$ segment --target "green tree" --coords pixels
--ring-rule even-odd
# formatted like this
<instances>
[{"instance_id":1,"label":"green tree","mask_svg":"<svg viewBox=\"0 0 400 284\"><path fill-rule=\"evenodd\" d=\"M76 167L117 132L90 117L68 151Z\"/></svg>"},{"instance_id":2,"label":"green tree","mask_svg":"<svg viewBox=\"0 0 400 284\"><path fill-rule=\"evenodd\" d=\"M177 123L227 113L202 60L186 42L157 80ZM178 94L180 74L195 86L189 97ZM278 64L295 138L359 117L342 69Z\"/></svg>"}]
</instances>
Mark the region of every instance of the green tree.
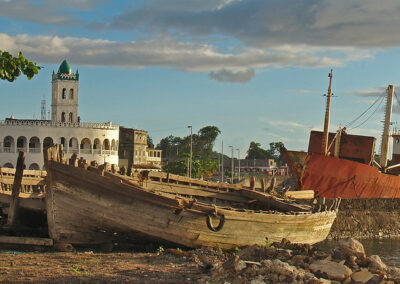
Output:
<instances>
[{"instance_id":1,"label":"green tree","mask_svg":"<svg viewBox=\"0 0 400 284\"><path fill-rule=\"evenodd\" d=\"M216 139L221 132L218 127L214 126L208 126L204 127L198 131L198 143L202 152L200 154L208 156L212 154L213 150L213 146Z\"/></svg>"},{"instance_id":2,"label":"green tree","mask_svg":"<svg viewBox=\"0 0 400 284\"><path fill-rule=\"evenodd\" d=\"M153 149L154 149L154 144L152 139L149 135L148 133L147 136L147 142L148 148Z\"/></svg>"},{"instance_id":3,"label":"green tree","mask_svg":"<svg viewBox=\"0 0 400 284\"><path fill-rule=\"evenodd\" d=\"M252 141L249 146L249 150L248 148L246 159L264 159L268 158L266 150L265 150L261 148L261 144L256 142Z\"/></svg>"},{"instance_id":4,"label":"green tree","mask_svg":"<svg viewBox=\"0 0 400 284\"><path fill-rule=\"evenodd\" d=\"M42 68L35 63L30 61L24 57L23 57L21 52L19 52L17 57L13 57L9 52L3 51L0 50L0 80L6 80L12 82L23 73L29 80Z\"/></svg>"},{"instance_id":5,"label":"green tree","mask_svg":"<svg viewBox=\"0 0 400 284\"><path fill-rule=\"evenodd\" d=\"M272 142L269 144L270 148L270 149L266 151L268 157L274 159L275 161L278 165L282 165L285 163L283 158L281 155L280 148L284 146L285 145L281 142Z\"/></svg>"}]
</instances>

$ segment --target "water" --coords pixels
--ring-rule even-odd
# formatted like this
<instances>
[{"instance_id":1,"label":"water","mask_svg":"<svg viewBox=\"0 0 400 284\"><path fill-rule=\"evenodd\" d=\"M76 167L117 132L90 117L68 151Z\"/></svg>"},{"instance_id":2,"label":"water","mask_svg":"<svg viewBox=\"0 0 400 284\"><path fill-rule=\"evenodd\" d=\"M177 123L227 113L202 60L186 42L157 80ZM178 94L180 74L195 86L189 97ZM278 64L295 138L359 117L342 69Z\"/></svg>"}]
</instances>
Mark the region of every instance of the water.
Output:
<instances>
[{"instance_id":1,"label":"water","mask_svg":"<svg viewBox=\"0 0 400 284\"><path fill-rule=\"evenodd\" d=\"M386 265L400 267L400 240L392 240L388 239L376 240L366 239L368 240L359 240L363 245L367 256L376 255L380 256L382 260ZM319 247L325 249L331 249L338 246L338 241L332 240L327 240L317 245Z\"/></svg>"}]
</instances>

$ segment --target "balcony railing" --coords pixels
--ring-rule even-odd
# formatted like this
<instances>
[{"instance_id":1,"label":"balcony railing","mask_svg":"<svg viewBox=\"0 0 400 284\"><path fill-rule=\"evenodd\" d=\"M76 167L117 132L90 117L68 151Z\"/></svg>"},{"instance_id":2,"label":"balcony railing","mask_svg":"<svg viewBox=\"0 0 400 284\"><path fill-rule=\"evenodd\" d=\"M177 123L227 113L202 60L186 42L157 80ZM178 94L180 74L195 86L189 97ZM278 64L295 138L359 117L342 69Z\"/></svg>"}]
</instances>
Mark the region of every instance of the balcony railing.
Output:
<instances>
[{"instance_id":1,"label":"balcony railing","mask_svg":"<svg viewBox=\"0 0 400 284\"><path fill-rule=\"evenodd\" d=\"M39 120L2 120L4 121L0 121L0 126L39 126L44 127L42 126L51 127L63 127L86 128L103 129L112 130L118 130L120 126L116 125L113 125L112 122L104 123L97 123L77 122L73 123L65 122L55 122Z\"/></svg>"},{"instance_id":2,"label":"balcony railing","mask_svg":"<svg viewBox=\"0 0 400 284\"><path fill-rule=\"evenodd\" d=\"M66 149L63 150L67 154L75 153L78 154L88 154L107 155L118 155L118 151L117 150L113 150L87 149L70 148ZM11 147L2 147L1 149L0 147L0 152L7 153L16 153L20 150L25 152L34 153L41 153L41 148L28 148L30 149L23 148L19 148L15 149Z\"/></svg>"},{"instance_id":3,"label":"balcony railing","mask_svg":"<svg viewBox=\"0 0 400 284\"><path fill-rule=\"evenodd\" d=\"M80 154L91 154L91 149L80 149Z\"/></svg>"},{"instance_id":4,"label":"balcony railing","mask_svg":"<svg viewBox=\"0 0 400 284\"><path fill-rule=\"evenodd\" d=\"M14 150L10 147L3 147L3 152L7 153L11 153L15 151L11 151Z\"/></svg>"}]
</instances>

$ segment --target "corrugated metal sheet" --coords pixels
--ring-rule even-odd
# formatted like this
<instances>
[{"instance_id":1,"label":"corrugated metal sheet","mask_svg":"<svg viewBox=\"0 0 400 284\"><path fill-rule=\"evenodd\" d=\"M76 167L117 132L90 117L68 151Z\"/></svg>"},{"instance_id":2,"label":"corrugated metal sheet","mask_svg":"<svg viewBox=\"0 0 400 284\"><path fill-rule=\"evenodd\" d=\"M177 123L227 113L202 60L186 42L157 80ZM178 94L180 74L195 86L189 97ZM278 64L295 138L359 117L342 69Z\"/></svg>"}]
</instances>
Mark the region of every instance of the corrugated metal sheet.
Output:
<instances>
[{"instance_id":1,"label":"corrugated metal sheet","mask_svg":"<svg viewBox=\"0 0 400 284\"><path fill-rule=\"evenodd\" d=\"M299 179L300 189L311 189L315 191L317 197L322 196L329 198L334 198L338 197L350 199L351 198L400 198L400 177L386 174L380 173L377 168L348 160L314 154L310 154L305 162L302 173Z\"/></svg>"}]
</instances>

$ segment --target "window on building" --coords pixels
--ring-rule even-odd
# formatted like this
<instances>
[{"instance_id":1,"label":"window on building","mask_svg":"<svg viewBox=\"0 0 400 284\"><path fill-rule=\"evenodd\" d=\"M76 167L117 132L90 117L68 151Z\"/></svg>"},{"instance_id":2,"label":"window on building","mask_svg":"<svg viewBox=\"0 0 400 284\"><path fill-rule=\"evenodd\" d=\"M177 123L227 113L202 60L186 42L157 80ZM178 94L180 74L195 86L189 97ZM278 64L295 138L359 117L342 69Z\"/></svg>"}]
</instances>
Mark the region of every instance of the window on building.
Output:
<instances>
[{"instance_id":1,"label":"window on building","mask_svg":"<svg viewBox=\"0 0 400 284\"><path fill-rule=\"evenodd\" d=\"M74 97L74 91L71 87L70 92L70 99L72 100Z\"/></svg>"},{"instance_id":2,"label":"window on building","mask_svg":"<svg viewBox=\"0 0 400 284\"><path fill-rule=\"evenodd\" d=\"M23 148L24 146L24 138L20 137L17 139L17 147L19 148Z\"/></svg>"},{"instance_id":3,"label":"window on building","mask_svg":"<svg viewBox=\"0 0 400 284\"><path fill-rule=\"evenodd\" d=\"M66 88L63 88L62 91L62 99L66 99Z\"/></svg>"},{"instance_id":4,"label":"window on building","mask_svg":"<svg viewBox=\"0 0 400 284\"><path fill-rule=\"evenodd\" d=\"M71 111L69 114L69 122L71 122L72 124L73 120L73 114Z\"/></svg>"},{"instance_id":5,"label":"window on building","mask_svg":"<svg viewBox=\"0 0 400 284\"><path fill-rule=\"evenodd\" d=\"M60 141L64 148L65 146L66 148L66 139L63 137L61 137Z\"/></svg>"},{"instance_id":6,"label":"window on building","mask_svg":"<svg viewBox=\"0 0 400 284\"><path fill-rule=\"evenodd\" d=\"M66 120L66 116L65 112L62 112L61 117L61 122L65 122Z\"/></svg>"},{"instance_id":7,"label":"window on building","mask_svg":"<svg viewBox=\"0 0 400 284\"><path fill-rule=\"evenodd\" d=\"M400 141L400 139L398 138L396 138L396 143L399 143Z\"/></svg>"}]
</instances>

